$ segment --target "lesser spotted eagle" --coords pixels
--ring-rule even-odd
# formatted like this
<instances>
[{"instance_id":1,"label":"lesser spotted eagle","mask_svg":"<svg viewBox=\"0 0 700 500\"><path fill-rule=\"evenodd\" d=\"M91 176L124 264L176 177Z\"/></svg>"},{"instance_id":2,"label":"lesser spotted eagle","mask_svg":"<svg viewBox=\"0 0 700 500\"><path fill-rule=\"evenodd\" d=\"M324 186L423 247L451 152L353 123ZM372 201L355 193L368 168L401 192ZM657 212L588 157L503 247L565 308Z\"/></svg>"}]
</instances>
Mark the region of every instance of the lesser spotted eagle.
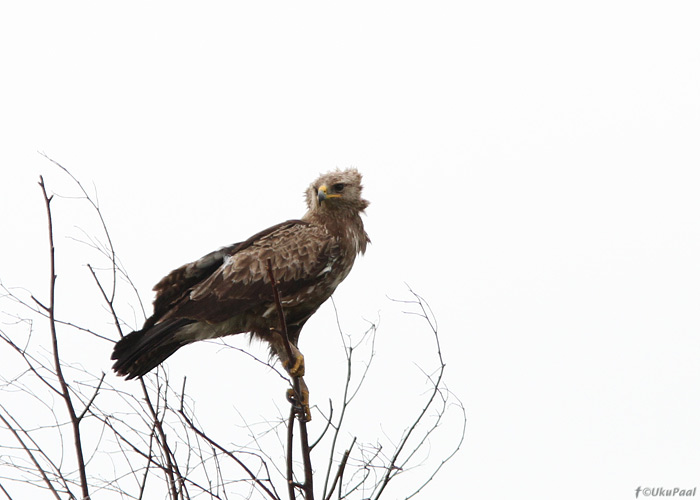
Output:
<instances>
[{"instance_id":1,"label":"lesser spotted eagle","mask_svg":"<svg viewBox=\"0 0 700 500\"><path fill-rule=\"evenodd\" d=\"M360 217L369 203L362 198L361 174L355 168L342 171L336 170L321 176L310 185L306 192L307 213L300 219L283 222L258 233L244 241L225 247L172 271L155 286L154 314L145 321L142 330L129 333L116 344L112 356L115 371L129 379L145 375L182 347L195 341L248 332L269 343L271 353L278 357L291 376L304 375L304 360L296 346L304 324L331 295L349 273L358 254L365 252L369 240ZM287 354L283 338L275 331L279 324L267 268L269 258L277 282L292 347L293 359Z\"/></svg>"}]
</instances>

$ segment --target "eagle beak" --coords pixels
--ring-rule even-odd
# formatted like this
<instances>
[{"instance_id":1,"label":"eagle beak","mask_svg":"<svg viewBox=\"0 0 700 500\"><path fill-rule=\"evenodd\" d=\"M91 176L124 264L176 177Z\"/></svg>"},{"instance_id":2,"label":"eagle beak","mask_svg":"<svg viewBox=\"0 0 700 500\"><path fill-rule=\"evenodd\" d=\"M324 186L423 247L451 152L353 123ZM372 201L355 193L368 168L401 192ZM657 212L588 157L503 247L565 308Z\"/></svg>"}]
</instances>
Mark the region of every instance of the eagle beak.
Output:
<instances>
[{"instance_id":1,"label":"eagle beak","mask_svg":"<svg viewBox=\"0 0 700 500\"><path fill-rule=\"evenodd\" d=\"M318 190L317 194L318 198L319 205L321 205L323 201L327 200L327 187L326 185L322 185Z\"/></svg>"},{"instance_id":2,"label":"eagle beak","mask_svg":"<svg viewBox=\"0 0 700 500\"><path fill-rule=\"evenodd\" d=\"M319 187L317 194L318 196L319 205L321 205L324 200L331 198L339 198L342 196L339 194L328 194L328 189L326 185L325 184Z\"/></svg>"}]
</instances>

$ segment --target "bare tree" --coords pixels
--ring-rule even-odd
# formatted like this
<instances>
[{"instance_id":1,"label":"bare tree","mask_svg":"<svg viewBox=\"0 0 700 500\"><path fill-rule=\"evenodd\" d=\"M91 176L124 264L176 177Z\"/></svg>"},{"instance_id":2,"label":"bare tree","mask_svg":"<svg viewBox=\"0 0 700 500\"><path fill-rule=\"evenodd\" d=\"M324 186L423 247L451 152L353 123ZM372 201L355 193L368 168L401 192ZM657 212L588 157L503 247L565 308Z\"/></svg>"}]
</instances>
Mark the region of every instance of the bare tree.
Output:
<instances>
[{"instance_id":1,"label":"bare tree","mask_svg":"<svg viewBox=\"0 0 700 500\"><path fill-rule=\"evenodd\" d=\"M206 429L197 417L197 396L187 392L187 381L173 382L162 367L128 387L112 384L99 367L87 366L85 352L106 351L124 334L123 329L138 321L131 304L137 304L140 317L146 316L138 293L117 255L99 203L67 169L47 157L77 187L79 202L86 203L98 223L98 232L83 231L76 241L94 250L98 263L88 263L85 268L114 331L109 336L64 315L58 305L56 234L53 205L58 196L50 194L42 176L39 183L47 217L49 275L45 292L35 293L0 283L2 311L0 335L3 364L0 370L0 491L8 499L24 497L29 490L41 490L55 498L87 499L92 497L188 499L192 498L341 499L384 499L390 485L399 484L402 477L412 477L400 494L406 499L418 495L463 445L467 417L461 402L445 387L445 368L435 319L426 301L409 288L409 299L396 301L421 322L434 338L434 360L421 369L428 387L416 402L415 415L407 417L403 428L366 442L359 438L348 423L375 360L376 324L370 324L364 333L346 335L338 324L338 333L345 350L345 380L340 397L312 410L316 416L311 424L300 390L305 387L303 379L291 380L268 361L253 357L267 372L286 380L290 406L286 416L281 412L263 422L251 423L238 409L228 418L237 425L227 427L226 434ZM274 269L268 264L279 320L278 334L286 338L286 326L274 279ZM452 444L443 457L433 457L433 440Z\"/></svg>"}]
</instances>

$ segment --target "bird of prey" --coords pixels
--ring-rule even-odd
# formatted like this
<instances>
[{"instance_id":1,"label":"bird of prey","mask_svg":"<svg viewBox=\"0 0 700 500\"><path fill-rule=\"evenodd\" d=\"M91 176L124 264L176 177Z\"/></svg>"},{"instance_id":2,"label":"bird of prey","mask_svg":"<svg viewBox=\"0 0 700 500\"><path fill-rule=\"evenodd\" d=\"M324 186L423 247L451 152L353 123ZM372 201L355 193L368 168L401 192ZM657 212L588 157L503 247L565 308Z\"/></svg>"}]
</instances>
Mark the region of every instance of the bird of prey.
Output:
<instances>
[{"instance_id":1,"label":"bird of prey","mask_svg":"<svg viewBox=\"0 0 700 500\"><path fill-rule=\"evenodd\" d=\"M369 204L362 196L361 174L354 169L332 171L321 176L310 185L306 192L307 213L299 220L288 220L264 230L246 240L212 252L197 260L174 270L155 285L154 314L146 320L142 329L128 334L116 344L112 355L114 371L128 379L143 376L183 346L196 341L247 332L269 343L271 354L276 355L292 377L304 375L304 358L297 348L300 333L305 323L328 298L349 273L358 254L364 252L369 241L360 216ZM284 340L275 330L279 328L278 316L267 270L268 258L271 263L286 321L294 359L287 354Z\"/></svg>"}]
</instances>

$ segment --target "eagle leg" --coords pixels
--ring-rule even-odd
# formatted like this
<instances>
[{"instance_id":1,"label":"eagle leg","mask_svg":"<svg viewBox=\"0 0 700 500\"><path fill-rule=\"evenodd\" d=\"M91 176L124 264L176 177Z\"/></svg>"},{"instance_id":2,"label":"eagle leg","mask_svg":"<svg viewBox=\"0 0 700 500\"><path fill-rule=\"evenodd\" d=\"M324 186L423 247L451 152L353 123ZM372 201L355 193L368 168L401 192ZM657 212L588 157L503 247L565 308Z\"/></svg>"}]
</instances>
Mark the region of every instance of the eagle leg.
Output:
<instances>
[{"instance_id":1,"label":"eagle leg","mask_svg":"<svg viewBox=\"0 0 700 500\"><path fill-rule=\"evenodd\" d=\"M270 330L273 335L268 339L271 349L278 357L282 365L292 378L299 381L299 398L297 398L294 389L287 390L287 399L298 409L297 413L301 419L307 422L311 420L309 404L309 391L303 379L305 372L305 360L302 354L293 342L288 342L284 335L277 329L271 328ZM292 338L298 338L298 332L297 336Z\"/></svg>"},{"instance_id":2,"label":"eagle leg","mask_svg":"<svg viewBox=\"0 0 700 500\"><path fill-rule=\"evenodd\" d=\"M297 414L302 421L307 422L311 421L311 416L309 404L309 392L303 378L299 377L299 388L301 401L298 401L294 388L287 389L287 400L294 405Z\"/></svg>"},{"instance_id":3,"label":"eagle leg","mask_svg":"<svg viewBox=\"0 0 700 500\"><path fill-rule=\"evenodd\" d=\"M305 373L305 366L304 357L296 346L294 342L288 342L283 333L273 327L269 330L273 335L267 339L270 345L271 350L276 354L285 370L293 377L302 377ZM288 353L291 352L291 357Z\"/></svg>"},{"instance_id":4,"label":"eagle leg","mask_svg":"<svg viewBox=\"0 0 700 500\"><path fill-rule=\"evenodd\" d=\"M304 357L300 351L292 344L290 344L292 351L293 355L293 359L286 359L283 363L284 367L292 377L303 377L305 374L305 364Z\"/></svg>"}]
</instances>

